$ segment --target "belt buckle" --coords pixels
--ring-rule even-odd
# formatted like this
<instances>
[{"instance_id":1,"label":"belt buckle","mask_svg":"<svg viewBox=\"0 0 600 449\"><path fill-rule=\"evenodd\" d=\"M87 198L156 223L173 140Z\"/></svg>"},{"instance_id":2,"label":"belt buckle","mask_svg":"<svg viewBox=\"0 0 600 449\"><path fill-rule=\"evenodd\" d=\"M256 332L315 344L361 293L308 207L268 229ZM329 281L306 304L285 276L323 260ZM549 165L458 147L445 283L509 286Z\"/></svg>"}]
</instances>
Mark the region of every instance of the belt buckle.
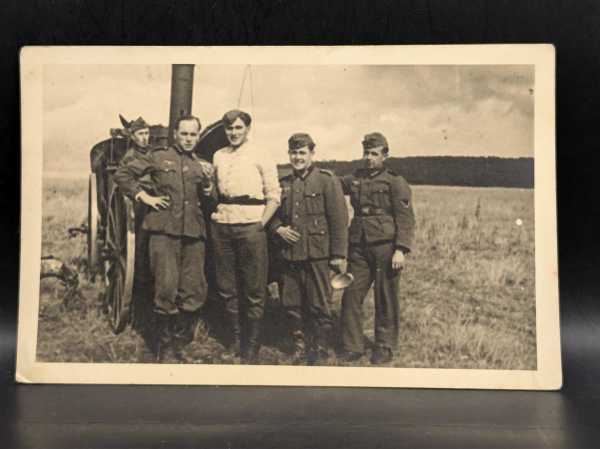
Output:
<instances>
[{"instance_id":1,"label":"belt buckle","mask_svg":"<svg viewBox=\"0 0 600 449\"><path fill-rule=\"evenodd\" d=\"M371 209L369 208L371 207L364 207L361 209L361 213L364 215L369 215Z\"/></svg>"}]
</instances>

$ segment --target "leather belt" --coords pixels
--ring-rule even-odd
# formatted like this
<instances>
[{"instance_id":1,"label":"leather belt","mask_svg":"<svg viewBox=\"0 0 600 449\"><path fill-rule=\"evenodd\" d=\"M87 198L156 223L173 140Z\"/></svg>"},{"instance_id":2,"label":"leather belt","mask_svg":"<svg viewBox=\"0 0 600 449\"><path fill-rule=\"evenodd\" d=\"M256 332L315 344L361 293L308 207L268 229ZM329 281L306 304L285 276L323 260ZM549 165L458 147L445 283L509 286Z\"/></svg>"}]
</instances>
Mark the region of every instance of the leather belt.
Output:
<instances>
[{"instance_id":1,"label":"leather belt","mask_svg":"<svg viewBox=\"0 0 600 449\"><path fill-rule=\"evenodd\" d=\"M219 203L226 204L249 205L266 205L266 199L260 199L251 197L247 195L242 196L229 197L221 196L219 198Z\"/></svg>"},{"instance_id":2,"label":"leather belt","mask_svg":"<svg viewBox=\"0 0 600 449\"><path fill-rule=\"evenodd\" d=\"M385 210L381 208L372 207L366 206L367 207L362 207L358 210L356 215L359 216L368 216L387 215L392 215Z\"/></svg>"}]
</instances>

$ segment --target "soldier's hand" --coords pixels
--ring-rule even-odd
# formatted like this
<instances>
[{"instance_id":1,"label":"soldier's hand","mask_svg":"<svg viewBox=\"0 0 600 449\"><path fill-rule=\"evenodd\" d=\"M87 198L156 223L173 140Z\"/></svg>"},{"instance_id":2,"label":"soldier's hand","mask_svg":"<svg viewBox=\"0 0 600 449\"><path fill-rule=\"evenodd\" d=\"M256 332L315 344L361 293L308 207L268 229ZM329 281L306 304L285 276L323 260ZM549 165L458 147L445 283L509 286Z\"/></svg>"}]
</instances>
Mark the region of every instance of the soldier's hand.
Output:
<instances>
[{"instance_id":1,"label":"soldier's hand","mask_svg":"<svg viewBox=\"0 0 600 449\"><path fill-rule=\"evenodd\" d=\"M160 210L168 208L170 204L170 200L168 196L154 196L150 195L144 191L142 191L135 197L140 201L156 210Z\"/></svg>"},{"instance_id":2,"label":"soldier's hand","mask_svg":"<svg viewBox=\"0 0 600 449\"><path fill-rule=\"evenodd\" d=\"M404 268L405 262L405 258L404 254L401 250L397 249L394 253L392 259L392 269L395 270L400 270Z\"/></svg>"},{"instance_id":3,"label":"soldier's hand","mask_svg":"<svg viewBox=\"0 0 600 449\"><path fill-rule=\"evenodd\" d=\"M301 238L301 234L296 231L289 226L279 226L276 231L279 236L288 244L292 245L298 242Z\"/></svg>"},{"instance_id":4,"label":"soldier's hand","mask_svg":"<svg viewBox=\"0 0 600 449\"><path fill-rule=\"evenodd\" d=\"M213 184L212 180L204 180L202 184L202 194L205 196L209 196L212 194L213 188L214 187Z\"/></svg>"},{"instance_id":5,"label":"soldier's hand","mask_svg":"<svg viewBox=\"0 0 600 449\"><path fill-rule=\"evenodd\" d=\"M334 258L330 260L329 264L333 271L340 274L346 273L347 269L347 263L346 259L342 258Z\"/></svg>"},{"instance_id":6,"label":"soldier's hand","mask_svg":"<svg viewBox=\"0 0 600 449\"><path fill-rule=\"evenodd\" d=\"M210 163L206 161L199 161L199 162L203 176L211 181L214 177L215 173L214 166Z\"/></svg>"}]
</instances>

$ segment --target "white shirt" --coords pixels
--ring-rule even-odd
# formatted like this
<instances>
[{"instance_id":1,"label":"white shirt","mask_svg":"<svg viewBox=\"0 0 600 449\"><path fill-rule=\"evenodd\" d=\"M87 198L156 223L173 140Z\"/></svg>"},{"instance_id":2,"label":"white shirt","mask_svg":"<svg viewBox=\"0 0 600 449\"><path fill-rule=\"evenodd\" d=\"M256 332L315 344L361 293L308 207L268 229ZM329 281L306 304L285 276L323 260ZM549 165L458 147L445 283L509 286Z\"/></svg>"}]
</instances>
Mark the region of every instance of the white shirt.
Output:
<instances>
[{"instance_id":1,"label":"white shirt","mask_svg":"<svg viewBox=\"0 0 600 449\"><path fill-rule=\"evenodd\" d=\"M230 146L222 148L215 153L213 159L219 195L227 197L247 196L258 199L273 200L279 204L281 190L279 185L277 168L272 158L250 142L247 141L239 147L235 148ZM264 211L265 205L219 204L216 211L212 214L212 218L216 223L232 224L253 223L260 222Z\"/></svg>"}]
</instances>

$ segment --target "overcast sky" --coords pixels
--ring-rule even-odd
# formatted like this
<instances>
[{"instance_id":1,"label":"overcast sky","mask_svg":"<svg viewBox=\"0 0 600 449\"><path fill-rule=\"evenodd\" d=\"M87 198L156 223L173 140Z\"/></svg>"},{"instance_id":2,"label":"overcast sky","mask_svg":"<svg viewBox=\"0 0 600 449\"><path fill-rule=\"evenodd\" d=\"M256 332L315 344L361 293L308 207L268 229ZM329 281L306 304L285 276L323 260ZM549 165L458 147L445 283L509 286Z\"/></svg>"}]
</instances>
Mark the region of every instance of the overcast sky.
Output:
<instances>
[{"instance_id":1,"label":"overcast sky","mask_svg":"<svg viewBox=\"0 0 600 449\"><path fill-rule=\"evenodd\" d=\"M449 155L480 155L510 157L533 156L533 104L534 82L532 66L252 66L243 89L241 107L251 113L254 121L252 138L263 146L277 162L286 162L287 138L295 132L309 132L316 142L317 159L351 160L360 157L362 136L367 132L380 131L388 137L392 156ZM87 173L89 169L89 150L95 143L108 137L110 127L120 127L119 112L130 120L142 115L151 124L168 123L171 66L167 65L45 65L44 80L44 171L49 172ZM193 111L205 126L218 120L226 110L237 107L245 65L197 65L195 69Z\"/></svg>"}]
</instances>

